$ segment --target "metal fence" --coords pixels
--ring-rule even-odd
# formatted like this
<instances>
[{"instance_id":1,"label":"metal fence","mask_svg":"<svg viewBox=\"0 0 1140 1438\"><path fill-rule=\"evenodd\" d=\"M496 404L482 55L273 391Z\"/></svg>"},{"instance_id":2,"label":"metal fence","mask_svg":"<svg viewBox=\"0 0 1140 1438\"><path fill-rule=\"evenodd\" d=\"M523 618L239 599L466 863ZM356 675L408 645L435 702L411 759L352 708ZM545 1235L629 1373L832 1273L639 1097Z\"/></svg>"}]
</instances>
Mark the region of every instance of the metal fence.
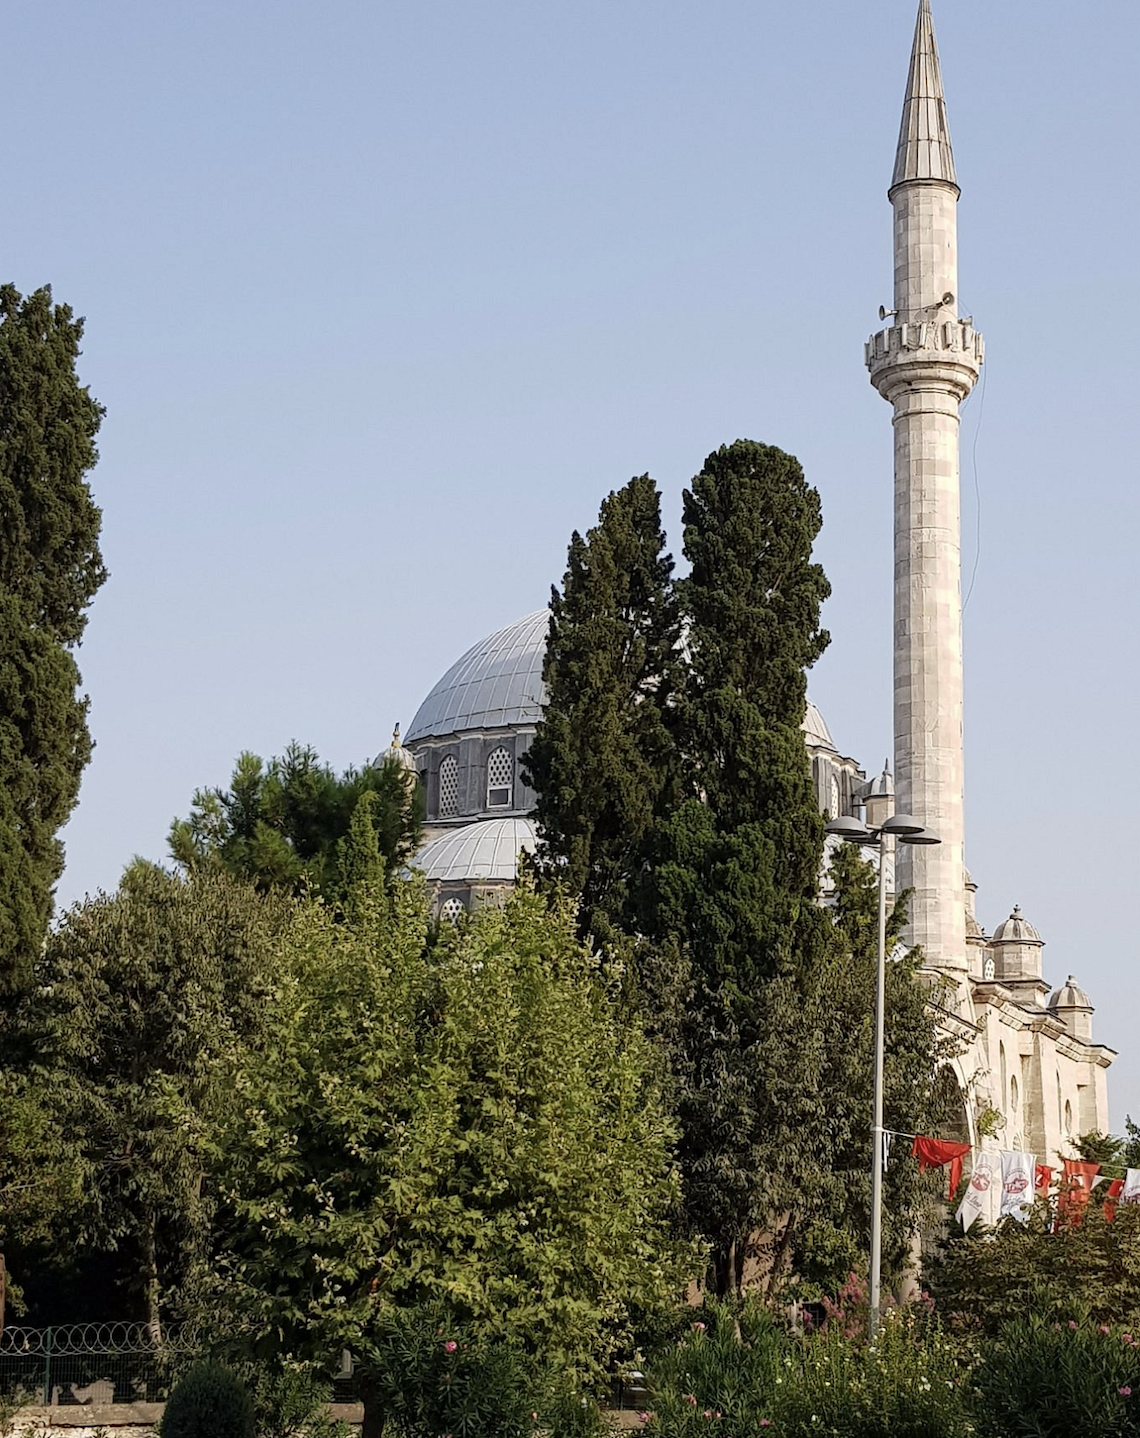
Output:
<instances>
[{"instance_id":1,"label":"metal fence","mask_svg":"<svg viewBox=\"0 0 1140 1438\"><path fill-rule=\"evenodd\" d=\"M145 1324L123 1322L58 1326L45 1328L5 1327L0 1342L0 1393L8 1397L22 1396L44 1406L91 1405L163 1401L180 1370L197 1354L197 1346L188 1334L168 1331L157 1341Z\"/></svg>"}]
</instances>

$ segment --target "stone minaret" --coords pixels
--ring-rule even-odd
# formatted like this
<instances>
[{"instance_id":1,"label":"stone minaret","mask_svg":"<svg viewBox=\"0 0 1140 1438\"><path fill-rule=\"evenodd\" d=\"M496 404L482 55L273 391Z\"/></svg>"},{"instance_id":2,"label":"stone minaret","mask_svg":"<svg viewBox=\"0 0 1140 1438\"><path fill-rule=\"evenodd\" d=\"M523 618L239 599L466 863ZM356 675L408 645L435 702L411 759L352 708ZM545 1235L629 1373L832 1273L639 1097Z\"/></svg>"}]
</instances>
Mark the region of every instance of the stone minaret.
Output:
<instances>
[{"instance_id":1,"label":"stone minaret","mask_svg":"<svg viewBox=\"0 0 1140 1438\"><path fill-rule=\"evenodd\" d=\"M896 808L938 832L943 843L929 847L898 845L900 885L913 888L909 940L922 946L928 965L964 978L968 967L965 926L963 791L963 681L961 619L959 451L959 405L976 383L982 358L982 339L958 308L956 209L959 198L929 0L920 1L894 172L888 195L893 208L894 299L888 327L871 337L865 352L872 384L893 407L895 508L894 587L894 707Z\"/></svg>"}]
</instances>

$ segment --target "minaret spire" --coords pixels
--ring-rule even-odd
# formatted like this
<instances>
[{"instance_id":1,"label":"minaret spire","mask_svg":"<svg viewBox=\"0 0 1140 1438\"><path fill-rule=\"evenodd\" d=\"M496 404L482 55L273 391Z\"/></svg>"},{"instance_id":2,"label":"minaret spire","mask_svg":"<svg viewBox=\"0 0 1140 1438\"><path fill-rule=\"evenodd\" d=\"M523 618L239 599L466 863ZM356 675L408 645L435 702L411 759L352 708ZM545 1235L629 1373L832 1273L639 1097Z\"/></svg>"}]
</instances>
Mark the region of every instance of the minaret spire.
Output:
<instances>
[{"instance_id":1,"label":"minaret spire","mask_svg":"<svg viewBox=\"0 0 1140 1438\"><path fill-rule=\"evenodd\" d=\"M981 337L957 309L957 187L929 1L920 0L890 200L894 214L894 306L891 325L871 337L865 352L872 382L893 409L895 506L894 685L896 808L941 835L940 845L927 847L899 846L899 886L913 889L907 939L923 949L927 965L962 983L968 970L964 852L963 699L960 563L959 406L977 380L983 352Z\"/></svg>"},{"instance_id":2,"label":"minaret spire","mask_svg":"<svg viewBox=\"0 0 1140 1438\"><path fill-rule=\"evenodd\" d=\"M939 61L929 0L920 0L891 188L907 181L941 181L956 185L956 176Z\"/></svg>"}]
</instances>

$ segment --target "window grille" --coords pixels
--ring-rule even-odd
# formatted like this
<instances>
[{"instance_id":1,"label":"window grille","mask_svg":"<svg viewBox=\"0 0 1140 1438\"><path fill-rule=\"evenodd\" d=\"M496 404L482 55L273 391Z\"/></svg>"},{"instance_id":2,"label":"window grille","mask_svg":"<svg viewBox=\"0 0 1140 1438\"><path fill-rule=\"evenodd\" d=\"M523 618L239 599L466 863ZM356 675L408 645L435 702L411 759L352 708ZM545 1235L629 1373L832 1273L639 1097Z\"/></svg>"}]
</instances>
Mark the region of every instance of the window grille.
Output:
<instances>
[{"instance_id":1,"label":"window grille","mask_svg":"<svg viewBox=\"0 0 1140 1438\"><path fill-rule=\"evenodd\" d=\"M487 808L503 807L510 808L513 800L514 763L512 754L505 748L499 748L491 753L487 762Z\"/></svg>"},{"instance_id":2,"label":"window grille","mask_svg":"<svg viewBox=\"0 0 1140 1438\"><path fill-rule=\"evenodd\" d=\"M458 763L454 756L446 756L441 762L439 770L439 814L441 818L455 816L458 812Z\"/></svg>"},{"instance_id":3,"label":"window grille","mask_svg":"<svg viewBox=\"0 0 1140 1438\"><path fill-rule=\"evenodd\" d=\"M464 910L464 905L461 899L454 896L445 900L441 906L440 915L441 919L453 925L457 925Z\"/></svg>"}]
</instances>

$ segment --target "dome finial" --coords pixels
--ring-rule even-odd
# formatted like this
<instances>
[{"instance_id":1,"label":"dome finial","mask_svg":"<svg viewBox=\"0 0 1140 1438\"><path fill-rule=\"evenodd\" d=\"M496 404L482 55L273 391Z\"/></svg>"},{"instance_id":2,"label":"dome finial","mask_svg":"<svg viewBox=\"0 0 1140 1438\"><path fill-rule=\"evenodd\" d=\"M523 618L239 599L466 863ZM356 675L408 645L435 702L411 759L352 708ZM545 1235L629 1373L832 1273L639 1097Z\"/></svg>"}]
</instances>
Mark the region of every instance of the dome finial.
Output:
<instances>
[{"instance_id":1,"label":"dome finial","mask_svg":"<svg viewBox=\"0 0 1140 1438\"><path fill-rule=\"evenodd\" d=\"M401 747L400 730L400 725L398 721L394 727L391 744L393 748Z\"/></svg>"}]
</instances>

